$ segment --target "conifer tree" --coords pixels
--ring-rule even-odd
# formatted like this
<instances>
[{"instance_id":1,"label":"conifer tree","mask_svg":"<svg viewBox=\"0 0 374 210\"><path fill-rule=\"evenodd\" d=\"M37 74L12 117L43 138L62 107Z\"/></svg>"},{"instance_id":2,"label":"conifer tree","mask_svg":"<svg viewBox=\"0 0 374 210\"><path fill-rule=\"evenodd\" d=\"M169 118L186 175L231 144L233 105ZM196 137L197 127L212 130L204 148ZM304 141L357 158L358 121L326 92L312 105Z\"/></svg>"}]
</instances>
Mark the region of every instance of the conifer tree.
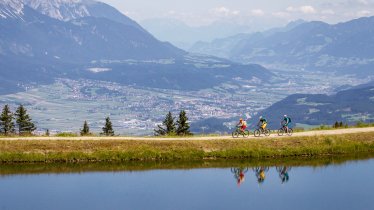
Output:
<instances>
[{"instance_id":1,"label":"conifer tree","mask_svg":"<svg viewBox=\"0 0 374 210\"><path fill-rule=\"evenodd\" d=\"M90 135L90 131L87 121L84 121L83 127L80 132L81 136L85 136Z\"/></svg>"},{"instance_id":2,"label":"conifer tree","mask_svg":"<svg viewBox=\"0 0 374 210\"><path fill-rule=\"evenodd\" d=\"M339 125L339 127L343 128L343 125L344 127L342 120Z\"/></svg>"},{"instance_id":3,"label":"conifer tree","mask_svg":"<svg viewBox=\"0 0 374 210\"><path fill-rule=\"evenodd\" d=\"M339 128L339 122L338 124L337 120L333 126L333 128Z\"/></svg>"},{"instance_id":4,"label":"conifer tree","mask_svg":"<svg viewBox=\"0 0 374 210\"><path fill-rule=\"evenodd\" d=\"M22 105L20 105L17 109L15 114L16 122L18 129L19 134L29 134L33 132L36 128L30 117L27 113L27 109Z\"/></svg>"},{"instance_id":5,"label":"conifer tree","mask_svg":"<svg viewBox=\"0 0 374 210\"><path fill-rule=\"evenodd\" d=\"M155 131L155 135L172 135L176 133L176 127L174 121L174 117L173 117L171 112L169 112L166 116L163 122L162 121L162 125L158 125L158 128L153 131Z\"/></svg>"},{"instance_id":6,"label":"conifer tree","mask_svg":"<svg viewBox=\"0 0 374 210\"><path fill-rule=\"evenodd\" d=\"M102 128L103 132L102 134L108 136L114 136L114 131L112 126L112 122L111 122L109 117L107 117L106 120L105 126Z\"/></svg>"},{"instance_id":7,"label":"conifer tree","mask_svg":"<svg viewBox=\"0 0 374 210\"><path fill-rule=\"evenodd\" d=\"M13 114L12 114L8 105L5 105L2 112L0 116L0 132L5 135L8 135L15 132L15 126L13 120L14 119Z\"/></svg>"},{"instance_id":8,"label":"conifer tree","mask_svg":"<svg viewBox=\"0 0 374 210\"><path fill-rule=\"evenodd\" d=\"M176 131L177 135L181 135L185 136L188 135L192 135L192 133L190 131L190 126L188 122L188 118L185 111L183 109L179 114L179 119L177 121L177 127Z\"/></svg>"}]
</instances>

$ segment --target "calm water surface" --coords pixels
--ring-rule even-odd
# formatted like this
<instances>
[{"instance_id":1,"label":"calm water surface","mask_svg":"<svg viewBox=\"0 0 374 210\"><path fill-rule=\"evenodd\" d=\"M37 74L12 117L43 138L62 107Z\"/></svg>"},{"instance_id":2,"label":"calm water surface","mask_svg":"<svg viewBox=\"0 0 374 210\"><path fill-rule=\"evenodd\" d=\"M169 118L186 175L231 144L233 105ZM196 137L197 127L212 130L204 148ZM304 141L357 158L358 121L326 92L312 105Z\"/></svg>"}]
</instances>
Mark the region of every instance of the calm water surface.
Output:
<instances>
[{"instance_id":1,"label":"calm water surface","mask_svg":"<svg viewBox=\"0 0 374 210\"><path fill-rule=\"evenodd\" d=\"M306 166L288 167L278 165L278 167L245 167L247 166L220 168L169 170L165 169L159 170L107 172L42 173L34 174L17 173L16 168L14 174L0 175L0 209L46 209L50 210L59 209L159 209L266 209L302 209L351 210L355 209L374 210L374 159L360 161L351 161L336 165L317 167Z\"/></svg>"}]
</instances>

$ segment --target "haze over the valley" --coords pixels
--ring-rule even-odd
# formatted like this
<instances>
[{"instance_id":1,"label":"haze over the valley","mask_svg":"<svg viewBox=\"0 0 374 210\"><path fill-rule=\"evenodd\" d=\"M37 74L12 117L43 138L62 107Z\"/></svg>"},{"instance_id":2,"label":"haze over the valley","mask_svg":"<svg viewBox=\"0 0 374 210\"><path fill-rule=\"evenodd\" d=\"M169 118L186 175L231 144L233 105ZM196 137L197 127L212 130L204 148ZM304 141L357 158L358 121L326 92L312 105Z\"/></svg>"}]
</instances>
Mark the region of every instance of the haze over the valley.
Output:
<instances>
[{"instance_id":1,"label":"haze over the valley","mask_svg":"<svg viewBox=\"0 0 374 210\"><path fill-rule=\"evenodd\" d=\"M264 1L246 0L207 0L203 1L195 0L184 1L162 0L155 1L141 0L136 1L124 0L105 0L103 1L115 7L128 16L138 22L158 38L164 41L169 41L178 46L187 49L195 42L200 41L211 41L217 38L221 38L234 35L240 33L248 33L266 30L271 28L284 26L290 22L301 19L307 21L321 21L332 24L362 17L374 15L374 0L334 0L330 1L318 0L268 0Z\"/></svg>"}]
</instances>

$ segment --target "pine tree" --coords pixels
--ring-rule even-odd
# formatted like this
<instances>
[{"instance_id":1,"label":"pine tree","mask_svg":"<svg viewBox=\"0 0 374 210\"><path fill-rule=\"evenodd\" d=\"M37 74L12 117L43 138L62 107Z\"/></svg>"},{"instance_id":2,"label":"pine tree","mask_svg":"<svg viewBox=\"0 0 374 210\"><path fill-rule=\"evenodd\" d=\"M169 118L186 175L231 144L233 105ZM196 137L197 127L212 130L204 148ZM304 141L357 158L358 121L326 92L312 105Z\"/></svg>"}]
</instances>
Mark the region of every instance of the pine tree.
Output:
<instances>
[{"instance_id":1,"label":"pine tree","mask_svg":"<svg viewBox=\"0 0 374 210\"><path fill-rule=\"evenodd\" d=\"M85 136L90 135L90 131L87 121L85 121L83 125L83 128L80 132L81 136Z\"/></svg>"},{"instance_id":2,"label":"pine tree","mask_svg":"<svg viewBox=\"0 0 374 210\"><path fill-rule=\"evenodd\" d=\"M188 122L188 118L185 111L183 110L182 110L179 115L179 119L177 121L177 127L176 131L177 135L181 135L185 136L188 135L192 135L192 133L190 131L190 126Z\"/></svg>"},{"instance_id":3,"label":"pine tree","mask_svg":"<svg viewBox=\"0 0 374 210\"><path fill-rule=\"evenodd\" d=\"M165 131L167 130L160 125L157 125L157 129L154 129L154 135L157 136L165 136L167 132Z\"/></svg>"},{"instance_id":4,"label":"pine tree","mask_svg":"<svg viewBox=\"0 0 374 210\"><path fill-rule=\"evenodd\" d=\"M13 120L14 119L13 114L12 114L8 105L5 105L1 114L0 119L0 132L5 135L8 135L15 132L15 126Z\"/></svg>"},{"instance_id":5,"label":"pine tree","mask_svg":"<svg viewBox=\"0 0 374 210\"><path fill-rule=\"evenodd\" d=\"M102 128L103 132L102 134L108 136L114 136L114 131L112 127L112 124L109 117L107 117L106 120L105 126Z\"/></svg>"},{"instance_id":6,"label":"pine tree","mask_svg":"<svg viewBox=\"0 0 374 210\"><path fill-rule=\"evenodd\" d=\"M162 124L162 126L160 125L158 125L158 129L155 129L155 135L174 135L176 132L176 127L174 121L174 117L173 117L171 112L169 112L166 116Z\"/></svg>"},{"instance_id":7,"label":"pine tree","mask_svg":"<svg viewBox=\"0 0 374 210\"><path fill-rule=\"evenodd\" d=\"M20 135L23 134L31 134L36 128L34 124L31 120L32 120L27 113L27 111L22 104L17 109L15 114L17 127L18 127L18 131Z\"/></svg>"},{"instance_id":8,"label":"pine tree","mask_svg":"<svg viewBox=\"0 0 374 210\"><path fill-rule=\"evenodd\" d=\"M342 120L339 124L339 127L343 128L343 125L344 127Z\"/></svg>"},{"instance_id":9,"label":"pine tree","mask_svg":"<svg viewBox=\"0 0 374 210\"><path fill-rule=\"evenodd\" d=\"M333 128L338 128L339 126L339 122L338 124L337 120L333 126Z\"/></svg>"}]
</instances>

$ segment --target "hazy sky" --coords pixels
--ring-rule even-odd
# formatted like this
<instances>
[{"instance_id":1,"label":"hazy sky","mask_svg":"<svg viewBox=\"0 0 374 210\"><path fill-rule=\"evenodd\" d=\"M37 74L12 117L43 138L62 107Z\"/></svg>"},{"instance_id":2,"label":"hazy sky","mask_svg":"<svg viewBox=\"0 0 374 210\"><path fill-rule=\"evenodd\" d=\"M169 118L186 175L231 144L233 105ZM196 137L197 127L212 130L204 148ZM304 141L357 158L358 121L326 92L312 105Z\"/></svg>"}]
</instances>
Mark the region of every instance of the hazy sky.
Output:
<instances>
[{"instance_id":1,"label":"hazy sky","mask_svg":"<svg viewBox=\"0 0 374 210\"><path fill-rule=\"evenodd\" d=\"M100 0L115 7L138 22L146 19L163 18L181 20L190 25L207 25L215 21L224 20L229 20L244 24L250 24L251 20L259 21L264 20L265 23L278 22L286 22L297 19L314 20L321 20L326 22L333 23L344 21L358 17L374 15L374 0L279 0L264 0L260 1L256 0Z\"/></svg>"}]
</instances>

